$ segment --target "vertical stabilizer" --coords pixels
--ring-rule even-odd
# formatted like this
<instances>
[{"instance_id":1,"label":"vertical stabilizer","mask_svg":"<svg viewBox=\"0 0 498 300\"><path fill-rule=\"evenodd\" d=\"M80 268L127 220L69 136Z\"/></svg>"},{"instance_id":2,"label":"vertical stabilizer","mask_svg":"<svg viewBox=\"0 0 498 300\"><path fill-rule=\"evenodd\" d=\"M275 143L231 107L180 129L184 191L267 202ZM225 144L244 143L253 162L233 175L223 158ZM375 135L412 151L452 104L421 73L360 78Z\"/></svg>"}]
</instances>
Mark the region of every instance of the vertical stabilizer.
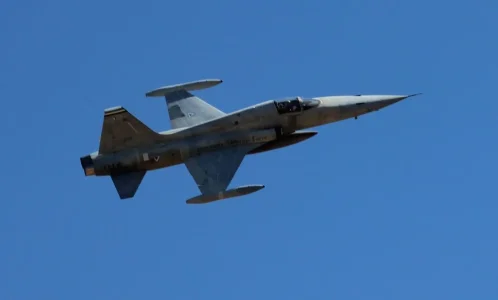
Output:
<instances>
[{"instance_id":1,"label":"vertical stabilizer","mask_svg":"<svg viewBox=\"0 0 498 300\"><path fill-rule=\"evenodd\" d=\"M102 154L116 152L124 149L148 145L156 141L160 140L160 135L152 130L122 107L114 107L105 110L99 149L99 153Z\"/></svg>"}]
</instances>

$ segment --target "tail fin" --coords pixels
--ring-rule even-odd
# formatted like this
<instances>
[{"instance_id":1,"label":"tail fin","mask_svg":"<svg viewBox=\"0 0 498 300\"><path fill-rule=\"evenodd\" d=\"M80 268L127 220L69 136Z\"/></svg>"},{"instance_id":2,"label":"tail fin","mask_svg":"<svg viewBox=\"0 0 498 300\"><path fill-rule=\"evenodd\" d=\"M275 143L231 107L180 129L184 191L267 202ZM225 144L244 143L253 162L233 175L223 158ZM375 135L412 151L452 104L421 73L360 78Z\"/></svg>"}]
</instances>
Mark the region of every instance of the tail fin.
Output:
<instances>
[{"instance_id":1,"label":"tail fin","mask_svg":"<svg viewBox=\"0 0 498 300\"><path fill-rule=\"evenodd\" d=\"M162 87L146 93L146 97L165 97L168 109L171 125L173 129L193 126L224 115L226 114L188 91L206 89L222 83L222 80L216 79L205 79L207 80L202 80L167 86Z\"/></svg>"},{"instance_id":2,"label":"tail fin","mask_svg":"<svg viewBox=\"0 0 498 300\"><path fill-rule=\"evenodd\" d=\"M104 118L100 142L99 153L110 153L129 148L137 147L150 144L160 139L160 135L152 130L131 114L124 108L119 106L117 107L106 109L104 113Z\"/></svg>"}]
</instances>

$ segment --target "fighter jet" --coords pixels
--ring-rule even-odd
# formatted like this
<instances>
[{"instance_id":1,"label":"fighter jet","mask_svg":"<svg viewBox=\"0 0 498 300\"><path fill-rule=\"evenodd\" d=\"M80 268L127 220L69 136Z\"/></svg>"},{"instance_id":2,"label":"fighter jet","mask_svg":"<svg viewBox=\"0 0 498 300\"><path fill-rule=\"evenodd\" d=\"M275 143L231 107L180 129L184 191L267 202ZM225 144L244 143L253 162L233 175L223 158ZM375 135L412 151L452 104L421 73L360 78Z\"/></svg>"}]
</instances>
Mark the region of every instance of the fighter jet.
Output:
<instances>
[{"instance_id":1,"label":"fighter jet","mask_svg":"<svg viewBox=\"0 0 498 300\"><path fill-rule=\"evenodd\" d=\"M172 129L156 133L121 106L104 110L103 124L98 151L81 157L80 160L85 176L110 176L121 199L128 199L134 196L147 172L184 163L195 181L201 194L185 201L189 204L202 204L229 198L250 194L262 189L265 185L248 185L227 189L245 156L289 146L303 141L315 136L318 132L303 130L318 126L360 116L378 110L415 95L367 95L333 96L304 98L298 96L290 98L266 101L229 113L225 113L190 92L196 90L207 89L223 82L218 79L207 79L161 87L146 93L146 97L160 97L165 99Z\"/></svg>"}]
</instances>

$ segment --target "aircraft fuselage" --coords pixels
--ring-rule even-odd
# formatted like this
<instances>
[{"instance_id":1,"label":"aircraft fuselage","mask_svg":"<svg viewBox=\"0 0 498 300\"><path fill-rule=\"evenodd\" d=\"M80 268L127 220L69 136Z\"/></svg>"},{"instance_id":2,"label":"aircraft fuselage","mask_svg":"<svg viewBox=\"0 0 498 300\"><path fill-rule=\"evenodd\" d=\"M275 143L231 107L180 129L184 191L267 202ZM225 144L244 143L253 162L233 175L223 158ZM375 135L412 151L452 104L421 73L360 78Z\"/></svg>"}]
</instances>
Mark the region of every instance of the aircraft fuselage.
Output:
<instances>
[{"instance_id":1,"label":"aircraft fuselage","mask_svg":"<svg viewBox=\"0 0 498 300\"><path fill-rule=\"evenodd\" d=\"M191 158L207 153L229 148L235 148L242 145L254 144L255 148L247 154L260 153L288 146L305 140L317 134L311 131L298 132L301 130L360 116L380 109L404 99L409 96L377 95L366 96L341 96L319 97L304 99L297 97L285 100L267 101L225 115L192 127L182 128L161 132L161 140L149 145L103 154L96 152L81 158L81 164L87 176L100 176L139 171L149 171L180 164Z\"/></svg>"}]
</instances>

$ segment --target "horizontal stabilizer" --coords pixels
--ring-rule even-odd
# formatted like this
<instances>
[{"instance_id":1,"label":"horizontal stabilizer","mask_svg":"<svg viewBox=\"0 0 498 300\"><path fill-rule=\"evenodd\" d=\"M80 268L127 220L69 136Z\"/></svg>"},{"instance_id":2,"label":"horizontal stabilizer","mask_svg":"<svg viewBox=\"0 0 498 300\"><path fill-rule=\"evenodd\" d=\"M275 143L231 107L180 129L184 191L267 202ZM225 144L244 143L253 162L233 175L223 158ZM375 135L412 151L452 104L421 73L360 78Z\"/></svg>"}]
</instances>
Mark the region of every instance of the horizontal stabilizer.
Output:
<instances>
[{"instance_id":1,"label":"horizontal stabilizer","mask_svg":"<svg viewBox=\"0 0 498 300\"><path fill-rule=\"evenodd\" d=\"M216 194L212 194L200 195L186 200L186 204L203 204L225 199L241 196L253 193L262 189L266 186L263 185L249 185L245 186L242 186L232 189L227 190Z\"/></svg>"},{"instance_id":2,"label":"horizontal stabilizer","mask_svg":"<svg viewBox=\"0 0 498 300\"><path fill-rule=\"evenodd\" d=\"M139 187L147 171L141 171L137 172L124 173L117 175L111 175L112 180L119 195L121 200L125 199L132 198L135 194Z\"/></svg>"},{"instance_id":3,"label":"horizontal stabilizer","mask_svg":"<svg viewBox=\"0 0 498 300\"><path fill-rule=\"evenodd\" d=\"M191 91L205 89L210 88L223 82L219 79L204 79L206 80L201 80L184 83L166 86L150 91L146 93L146 97L161 97L175 92L184 90L185 91Z\"/></svg>"}]
</instances>

